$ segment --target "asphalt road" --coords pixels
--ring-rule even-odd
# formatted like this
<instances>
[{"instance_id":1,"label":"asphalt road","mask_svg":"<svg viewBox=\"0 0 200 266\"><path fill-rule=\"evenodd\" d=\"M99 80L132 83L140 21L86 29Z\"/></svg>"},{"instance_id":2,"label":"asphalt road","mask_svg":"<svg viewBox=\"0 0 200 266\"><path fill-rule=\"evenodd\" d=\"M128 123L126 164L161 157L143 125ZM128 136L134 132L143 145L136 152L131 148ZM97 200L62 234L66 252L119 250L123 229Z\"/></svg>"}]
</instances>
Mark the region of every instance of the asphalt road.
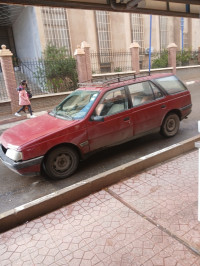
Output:
<instances>
[{"instance_id":1,"label":"asphalt road","mask_svg":"<svg viewBox=\"0 0 200 266\"><path fill-rule=\"evenodd\" d=\"M167 139L163 137L158 133L152 134L130 142L99 152L80 164L78 171L72 176L64 180L56 181L48 180L41 176L30 176L28 177L20 176L14 173L6 167L0 162L0 182L1 186L0 193L0 213L2 213L16 207L51 193L80 181L86 180L90 177L141 157L143 156L192 137L198 135L197 121L200 120L200 108L199 104L200 94L200 81L196 81L195 83L188 84L188 87L191 92L193 105L193 110L189 117L181 122L179 132L175 137Z\"/></svg>"}]
</instances>

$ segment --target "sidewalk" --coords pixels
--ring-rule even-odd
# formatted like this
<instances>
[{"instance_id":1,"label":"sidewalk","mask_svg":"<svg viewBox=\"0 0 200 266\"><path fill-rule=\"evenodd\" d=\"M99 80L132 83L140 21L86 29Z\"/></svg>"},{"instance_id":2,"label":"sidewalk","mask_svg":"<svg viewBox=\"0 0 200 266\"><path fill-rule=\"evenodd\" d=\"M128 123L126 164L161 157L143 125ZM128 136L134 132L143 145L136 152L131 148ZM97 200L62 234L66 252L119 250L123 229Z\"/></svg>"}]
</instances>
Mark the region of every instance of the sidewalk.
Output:
<instances>
[{"instance_id":1,"label":"sidewalk","mask_svg":"<svg viewBox=\"0 0 200 266\"><path fill-rule=\"evenodd\" d=\"M26 113L28 114L23 114L19 117L18 117L13 114L2 116L0 116L0 136L3 132L3 131L11 127L12 126L13 126L26 120L26 119L30 119L30 114ZM38 112L34 112L35 117L36 116L39 116L43 114L47 113L47 111L36 111Z\"/></svg>"},{"instance_id":2,"label":"sidewalk","mask_svg":"<svg viewBox=\"0 0 200 266\"><path fill-rule=\"evenodd\" d=\"M198 151L194 150L188 153L167 161L111 186L57 210L9 231L0 234L0 265L100 265L123 265L140 266L159 265L200 266L200 227L197 216L198 160Z\"/></svg>"},{"instance_id":3,"label":"sidewalk","mask_svg":"<svg viewBox=\"0 0 200 266\"><path fill-rule=\"evenodd\" d=\"M22 115L22 112L20 117L18 117L13 114L4 115L0 116L0 125L8 124L11 123L25 120L26 119L30 118L30 114L28 113L24 114L24 112ZM39 110L36 112L34 112L34 115L38 116L43 114L47 112L45 109L45 111Z\"/></svg>"}]
</instances>

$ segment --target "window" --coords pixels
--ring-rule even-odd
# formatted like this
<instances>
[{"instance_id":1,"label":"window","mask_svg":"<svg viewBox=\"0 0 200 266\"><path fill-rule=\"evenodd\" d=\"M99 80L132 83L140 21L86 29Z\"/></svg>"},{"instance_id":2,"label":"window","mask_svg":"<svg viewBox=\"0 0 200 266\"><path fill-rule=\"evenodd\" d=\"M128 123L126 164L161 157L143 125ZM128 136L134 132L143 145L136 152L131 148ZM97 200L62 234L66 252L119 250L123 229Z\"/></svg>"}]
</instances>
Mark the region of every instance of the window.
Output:
<instances>
[{"instance_id":1,"label":"window","mask_svg":"<svg viewBox=\"0 0 200 266\"><path fill-rule=\"evenodd\" d=\"M131 28L132 38L132 42L136 42L140 45L140 49L143 53L144 49L144 32L143 19L143 15L139 14L131 14Z\"/></svg>"},{"instance_id":2,"label":"window","mask_svg":"<svg viewBox=\"0 0 200 266\"><path fill-rule=\"evenodd\" d=\"M161 51L167 48L168 44L169 44L168 37L168 26L167 28L168 22L168 18L164 16L160 16L159 18L160 26L160 49Z\"/></svg>"},{"instance_id":3,"label":"window","mask_svg":"<svg viewBox=\"0 0 200 266\"><path fill-rule=\"evenodd\" d=\"M187 90L183 84L174 76L169 76L171 77L167 77L156 79L156 82L164 88L166 92L170 94L174 94L182 91Z\"/></svg>"},{"instance_id":4,"label":"window","mask_svg":"<svg viewBox=\"0 0 200 266\"><path fill-rule=\"evenodd\" d=\"M128 100L125 93L125 89L124 88L120 88L108 92L105 94L100 102L97 106L95 110L96 115L102 116L106 116L116 114L128 109Z\"/></svg>"},{"instance_id":5,"label":"window","mask_svg":"<svg viewBox=\"0 0 200 266\"><path fill-rule=\"evenodd\" d=\"M71 55L71 47L69 34L68 23L67 13L66 9L62 8L58 8L42 7L41 10L42 14L42 18L44 27L44 31L46 43L54 45L59 48L60 47L66 47L68 52L68 55Z\"/></svg>"},{"instance_id":6,"label":"window","mask_svg":"<svg viewBox=\"0 0 200 266\"><path fill-rule=\"evenodd\" d=\"M150 82L140 82L142 83L138 83L132 84L128 86L130 93L132 101L133 106L141 105L142 104L152 101L154 98L151 87L149 83Z\"/></svg>"},{"instance_id":7,"label":"window","mask_svg":"<svg viewBox=\"0 0 200 266\"><path fill-rule=\"evenodd\" d=\"M99 49L100 57L100 65L102 72L107 72L111 71L111 63L112 59L111 50L111 41L110 22L110 17L109 12L105 11L96 11L96 19L97 33Z\"/></svg>"}]
</instances>

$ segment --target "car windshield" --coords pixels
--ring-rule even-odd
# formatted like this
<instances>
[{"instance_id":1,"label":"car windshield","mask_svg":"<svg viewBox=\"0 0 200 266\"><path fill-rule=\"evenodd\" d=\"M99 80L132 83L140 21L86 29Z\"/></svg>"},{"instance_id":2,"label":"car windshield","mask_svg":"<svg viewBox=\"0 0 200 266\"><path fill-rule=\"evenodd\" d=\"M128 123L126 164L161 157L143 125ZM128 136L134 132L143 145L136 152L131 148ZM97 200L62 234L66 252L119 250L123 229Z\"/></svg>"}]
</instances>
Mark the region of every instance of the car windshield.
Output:
<instances>
[{"instance_id":1,"label":"car windshield","mask_svg":"<svg viewBox=\"0 0 200 266\"><path fill-rule=\"evenodd\" d=\"M98 91L77 90L73 92L66 98L56 107L52 110L49 114L62 119L71 120L83 119L86 115L92 106L97 97L99 93Z\"/></svg>"}]
</instances>

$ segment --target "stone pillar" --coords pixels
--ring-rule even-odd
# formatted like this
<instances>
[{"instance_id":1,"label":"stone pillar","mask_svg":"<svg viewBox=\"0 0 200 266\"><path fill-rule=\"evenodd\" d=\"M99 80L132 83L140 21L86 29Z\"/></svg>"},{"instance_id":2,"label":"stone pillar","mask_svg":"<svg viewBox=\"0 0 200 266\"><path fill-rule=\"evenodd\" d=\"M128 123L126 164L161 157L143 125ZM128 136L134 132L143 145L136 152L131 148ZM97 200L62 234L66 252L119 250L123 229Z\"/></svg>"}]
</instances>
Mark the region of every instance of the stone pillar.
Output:
<instances>
[{"instance_id":1,"label":"stone pillar","mask_svg":"<svg viewBox=\"0 0 200 266\"><path fill-rule=\"evenodd\" d=\"M140 73L139 55L139 49L140 47L138 43L135 42L130 45L131 54L131 58L132 70L135 71L136 74Z\"/></svg>"},{"instance_id":2,"label":"stone pillar","mask_svg":"<svg viewBox=\"0 0 200 266\"><path fill-rule=\"evenodd\" d=\"M9 49L8 48L7 50L5 45L2 45L0 51L0 58L3 75L6 88L8 95L11 101L11 108L12 112L16 112L19 108L19 98L17 90L16 91L17 85L15 75L13 67L12 58L13 55Z\"/></svg>"},{"instance_id":3,"label":"stone pillar","mask_svg":"<svg viewBox=\"0 0 200 266\"><path fill-rule=\"evenodd\" d=\"M200 64L200 47L198 47L198 64Z\"/></svg>"},{"instance_id":4,"label":"stone pillar","mask_svg":"<svg viewBox=\"0 0 200 266\"><path fill-rule=\"evenodd\" d=\"M167 48L168 50L168 65L173 68L172 73L175 74L176 74L176 55L177 45L174 43L170 43L172 44L169 44Z\"/></svg>"},{"instance_id":5,"label":"stone pillar","mask_svg":"<svg viewBox=\"0 0 200 266\"><path fill-rule=\"evenodd\" d=\"M91 82L92 78L92 70L91 66L90 51L90 45L86 42L85 41L81 43L81 49L83 49L85 53L85 57L86 63L85 61L86 66L87 76L87 81Z\"/></svg>"},{"instance_id":6,"label":"stone pillar","mask_svg":"<svg viewBox=\"0 0 200 266\"><path fill-rule=\"evenodd\" d=\"M78 77L79 83L87 82L87 72L86 61L85 56L86 58L84 50L79 47L81 46L77 46L77 48L74 53L74 55L76 58L77 63L77 67Z\"/></svg>"}]
</instances>

